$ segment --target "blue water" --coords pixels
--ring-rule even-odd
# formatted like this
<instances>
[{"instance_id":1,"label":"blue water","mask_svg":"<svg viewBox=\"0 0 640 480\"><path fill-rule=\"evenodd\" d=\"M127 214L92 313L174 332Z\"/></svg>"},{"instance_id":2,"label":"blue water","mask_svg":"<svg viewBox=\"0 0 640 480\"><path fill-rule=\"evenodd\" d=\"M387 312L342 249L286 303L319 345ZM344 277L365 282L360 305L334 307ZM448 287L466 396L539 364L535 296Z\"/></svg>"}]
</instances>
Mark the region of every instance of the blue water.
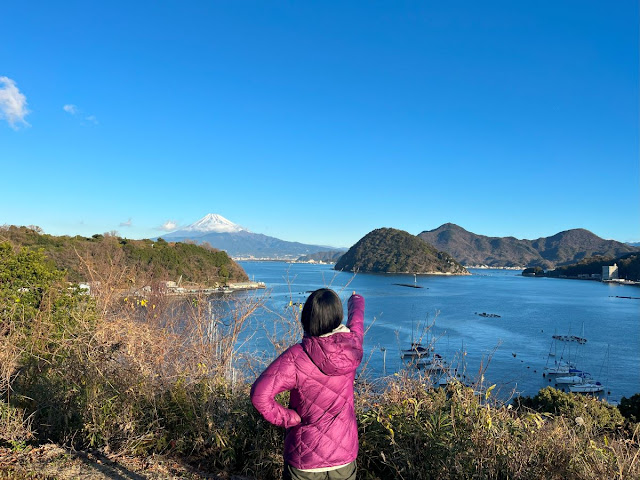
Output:
<instances>
[{"instance_id":1,"label":"blue water","mask_svg":"<svg viewBox=\"0 0 640 480\"><path fill-rule=\"evenodd\" d=\"M417 284L425 288L406 288L394 283L414 283L413 275L352 274L333 271L329 265L291 264L280 262L239 262L250 278L267 283L268 306L274 311L283 311L291 300L303 303L309 291L328 286L337 291L345 304L353 289L366 299L365 328L370 327L365 338L365 375L376 377L393 374L404 367L398 352L410 344L412 337L417 338L425 325L432 325L423 340L434 339L436 351L455 364L468 380L476 380L483 371L485 385L497 384L496 390L504 397L516 394L533 395L541 388L554 383L542 375L550 350L577 362L578 368L589 372L606 386L605 396L613 402L640 392L640 300L615 298L619 296L640 297L640 288L589 281L522 277L519 272L507 270L471 270L472 276L417 276ZM585 336L589 341L583 345L571 342L553 342L551 336L555 334ZM248 344L262 350L268 348L263 333L254 330ZM274 314L262 311L254 321L268 329L274 321ZM497 313L501 318L483 318L475 312Z\"/></svg>"}]
</instances>

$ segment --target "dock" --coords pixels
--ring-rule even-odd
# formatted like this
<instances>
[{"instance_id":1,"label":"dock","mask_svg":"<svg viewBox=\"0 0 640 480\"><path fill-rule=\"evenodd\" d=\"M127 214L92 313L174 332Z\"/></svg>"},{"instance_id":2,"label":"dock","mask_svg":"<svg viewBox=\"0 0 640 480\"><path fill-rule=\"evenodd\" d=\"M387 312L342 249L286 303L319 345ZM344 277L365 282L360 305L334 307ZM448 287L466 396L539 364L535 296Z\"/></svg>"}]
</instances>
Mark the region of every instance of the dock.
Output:
<instances>
[{"instance_id":1,"label":"dock","mask_svg":"<svg viewBox=\"0 0 640 480\"><path fill-rule=\"evenodd\" d=\"M168 287L165 293L170 296L206 295L210 295L223 293L232 293L241 291L261 289L265 289L267 285L263 282L240 282L238 283L232 283L217 287L202 288L198 287Z\"/></svg>"}]
</instances>

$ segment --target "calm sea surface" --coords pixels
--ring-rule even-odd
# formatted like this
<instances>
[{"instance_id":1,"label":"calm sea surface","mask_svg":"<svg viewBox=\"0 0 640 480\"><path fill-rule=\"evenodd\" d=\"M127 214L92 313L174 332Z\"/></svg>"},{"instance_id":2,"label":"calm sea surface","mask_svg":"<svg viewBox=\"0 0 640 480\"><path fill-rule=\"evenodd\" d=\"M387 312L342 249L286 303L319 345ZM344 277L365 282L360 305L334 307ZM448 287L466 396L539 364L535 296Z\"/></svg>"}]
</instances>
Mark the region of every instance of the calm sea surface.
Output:
<instances>
[{"instance_id":1,"label":"calm sea surface","mask_svg":"<svg viewBox=\"0 0 640 480\"><path fill-rule=\"evenodd\" d=\"M284 311L291 300L303 303L309 291L328 286L337 291L345 304L353 289L366 299L365 328L370 327L365 338L366 375L377 377L392 374L403 368L399 349L408 348L412 338L417 339L426 325L432 325L422 342L435 339L435 350L457 366L471 382L484 367L484 385L496 384L501 396L507 397L514 391L527 396L552 383L542 375L551 350L577 363L577 367L590 373L606 386L605 396L613 402L640 392L640 300L620 298L615 296L640 297L640 288L589 281L522 277L519 272L507 270L471 270L472 276L417 276L417 284L424 288L409 288L394 284L399 283L414 284L414 275L396 275L352 274L333 271L331 266L274 262L239 262L250 278L267 283L268 305L273 311ZM255 329L248 343L249 348L268 349L266 335ZM573 342L552 342L552 334L583 336L589 340L583 346ZM254 321L268 330L275 314L262 312ZM499 314L500 318L484 318L475 313Z\"/></svg>"}]
</instances>

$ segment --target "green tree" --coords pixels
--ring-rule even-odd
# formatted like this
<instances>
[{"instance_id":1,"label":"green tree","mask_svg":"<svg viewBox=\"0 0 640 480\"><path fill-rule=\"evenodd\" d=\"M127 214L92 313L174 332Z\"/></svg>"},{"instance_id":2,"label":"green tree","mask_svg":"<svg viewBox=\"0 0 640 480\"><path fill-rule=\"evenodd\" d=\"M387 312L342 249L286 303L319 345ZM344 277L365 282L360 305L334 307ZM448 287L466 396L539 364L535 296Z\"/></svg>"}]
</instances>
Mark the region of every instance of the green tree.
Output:
<instances>
[{"instance_id":1,"label":"green tree","mask_svg":"<svg viewBox=\"0 0 640 480\"><path fill-rule=\"evenodd\" d=\"M630 397L631 398L622 397L619 407L618 407L622 415L627 419L632 422L640 422L640 394L637 393Z\"/></svg>"},{"instance_id":2,"label":"green tree","mask_svg":"<svg viewBox=\"0 0 640 480\"><path fill-rule=\"evenodd\" d=\"M533 397L520 397L515 400L517 405L529 408L541 413L549 413L562 416L574 420L579 417L588 425L596 430L604 432L616 430L623 425L624 420L618 408L609 405L597 399L563 392L552 387L544 387Z\"/></svg>"},{"instance_id":3,"label":"green tree","mask_svg":"<svg viewBox=\"0 0 640 480\"><path fill-rule=\"evenodd\" d=\"M41 306L46 294L51 290L52 286L61 281L63 277L63 273L56 270L50 261L46 258L41 250L34 251L24 248L18 248L16 252L8 242L0 243L0 320L5 329L8 321L19 321L23 327L28 326L28 321L33 319Z\"/></svg>"}]
</instances>

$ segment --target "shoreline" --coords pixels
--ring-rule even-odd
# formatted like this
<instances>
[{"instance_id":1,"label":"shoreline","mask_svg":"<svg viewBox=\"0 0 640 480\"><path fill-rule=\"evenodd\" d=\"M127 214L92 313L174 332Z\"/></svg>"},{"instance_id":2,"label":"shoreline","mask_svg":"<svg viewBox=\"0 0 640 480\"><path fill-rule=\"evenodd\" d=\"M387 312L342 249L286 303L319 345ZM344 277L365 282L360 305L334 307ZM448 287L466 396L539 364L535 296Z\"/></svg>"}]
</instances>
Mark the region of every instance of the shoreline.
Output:
<instances>
[{"instance_id":1,"label":"shoreline","mask_svg":"<svg viewBox=\"0 0 640 480\"><path fill-rule=\"evenodd\" d=\"M516 266L512 267L506 266L498 266L476 265L465 265L464 267L468 269L474 269L495 270L523 270L527 267Z\"/></svg>"}]
</instances>

